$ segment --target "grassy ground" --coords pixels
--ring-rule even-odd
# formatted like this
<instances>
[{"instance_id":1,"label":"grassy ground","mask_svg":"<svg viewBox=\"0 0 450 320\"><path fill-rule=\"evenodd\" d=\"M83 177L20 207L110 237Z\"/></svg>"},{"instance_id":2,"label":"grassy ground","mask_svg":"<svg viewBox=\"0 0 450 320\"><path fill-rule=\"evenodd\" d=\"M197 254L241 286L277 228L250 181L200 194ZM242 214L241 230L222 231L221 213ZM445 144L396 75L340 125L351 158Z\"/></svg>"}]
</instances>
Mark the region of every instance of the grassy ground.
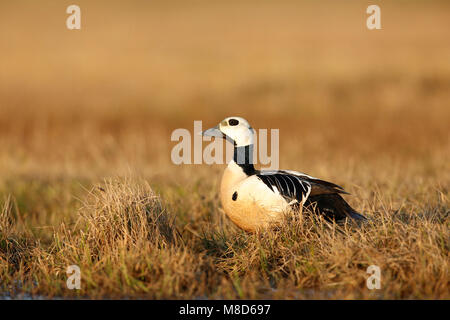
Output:
<instances>
[{"instance_id":1,"label":"grassy ground","mask_svg":"<svg viewBox=\"0 0 450 320\"><path fill-rule=\"evenodd\" d=\"M450 116L450 12L447 1L386 2L381 5L383 30L370 31L365 28L365 1L351 1L344 4L286 1L276 3L245 1L222 3L201 1L168 5L163 3L119 2L79 2L83 16L82 31L65 30L65 7L49 2L14 1L0 4L0 273L1 291L18 298L23 294L99 298L318 298L449 299L449 254ZM280 128L280 167L302 171L343 186L353 195L345 197L351 205L371 219L364 228L340 228L306 216L293 216L279 228L258 234L245 234L224 217L217 194L223 165L174 165L170 160L170 133L177 128L193 129L193 120L203 120L205 127L213 126L229 114L246 117L254 128ZM66 289L66 267L75 264L81 268L81 290ZM382 281L380 290L368 290L366 284L368 265L380 266Z\"/></svg>"}]
</instances>

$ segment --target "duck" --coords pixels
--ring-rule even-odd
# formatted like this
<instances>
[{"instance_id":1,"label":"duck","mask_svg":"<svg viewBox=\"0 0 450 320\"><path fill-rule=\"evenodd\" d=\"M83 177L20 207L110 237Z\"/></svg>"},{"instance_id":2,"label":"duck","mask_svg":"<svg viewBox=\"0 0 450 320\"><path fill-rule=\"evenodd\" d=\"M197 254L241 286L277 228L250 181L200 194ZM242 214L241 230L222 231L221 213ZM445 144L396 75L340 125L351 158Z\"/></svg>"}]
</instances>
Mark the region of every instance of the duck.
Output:
<instances>
[{"instance_id":1,"label":"duck","mask_svg":"<svg viewBox=\"0 0 450 320\"><path fill-rule=\"evenodd\" d=\"M228 164L222 176L220 184L220 200L225 214L237 227L248 232L256 232L267 228L281 222L286 213L299 211L306 207L312 206L312 212L323 216L325 220L340 223L347 221L366 221L366 217L355 210L345 201L341 195L348 194L341 186L297 171L287 170L255 170L253 159L253 145L254 130L245 118L232 116L226 118L216 126L200 133L204 136L224 139L232 143L234 147L233 158Z\"/></svg>"}]
</instances>

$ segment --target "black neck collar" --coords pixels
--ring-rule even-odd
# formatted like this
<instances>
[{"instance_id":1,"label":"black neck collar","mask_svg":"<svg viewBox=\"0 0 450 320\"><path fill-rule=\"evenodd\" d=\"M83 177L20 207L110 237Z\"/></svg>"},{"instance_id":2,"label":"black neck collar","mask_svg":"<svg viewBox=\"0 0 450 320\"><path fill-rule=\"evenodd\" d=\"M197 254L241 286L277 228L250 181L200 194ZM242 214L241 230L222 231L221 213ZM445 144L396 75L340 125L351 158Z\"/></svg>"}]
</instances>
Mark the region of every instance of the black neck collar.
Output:
<instances>
[{"instance_id":1,"label":"black neck collar","mask_svg":"<svg viewBox=\"0 0 450 320\"><path fill-rule=\"evenodd\" d=\"M255 174L256 171L253 164L253 144L250 145L237 147L238 146L234 146L234 154L233 158L234 162L240 166L244 172L246 174L250 176L251 175Z\"/></svg>"}]
</instances>

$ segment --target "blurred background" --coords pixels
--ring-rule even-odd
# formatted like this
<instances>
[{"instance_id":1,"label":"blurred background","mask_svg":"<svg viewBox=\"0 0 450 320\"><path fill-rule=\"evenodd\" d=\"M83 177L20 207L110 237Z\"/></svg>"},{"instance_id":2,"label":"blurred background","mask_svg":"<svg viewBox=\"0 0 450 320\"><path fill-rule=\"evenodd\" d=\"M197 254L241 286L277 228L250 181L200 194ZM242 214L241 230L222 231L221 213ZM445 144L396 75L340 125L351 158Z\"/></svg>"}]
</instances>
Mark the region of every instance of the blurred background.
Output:
<instances>
[{"instance_id":1,"label":"blurred background","mask_svg":"<svg viewBox=\"0 0 450 320\"><path fill-rule=\"evenodd\" d=\"M66 295L63 265L79 260L87 283L97 288L87 294L119 293L128 298L144 290L151 297L195 297L194 291L205 297L266 297L258 291L270 286L270 297L309 297L304 288L317 288L314 297L347 299L363 297L406 298L448 298L447 258L450 168L450 1L412 0L337 1L251 0L96 1L0 0L0 278L11 284L36 283L45 295ZM203 120L203 128L214 126L227 116L244 116L254 128L279 129L280 168L298 170L341 185L353 195L345 198L354 208L375 220L375 226L362 236L339 242L334 237L303 235L291 245L292 233L274 249L270 236L263 252L260 237L246 237L242 251L232 243L240 236L222 213L217 191L224 165L173 165L171 133L180 127L193 131L194 120ZM115 200L116 214L126 214L127 203L146 198L132 188L143 179L163 198L164 211L176 217L176 226L187 245L157 251L148 242L119 254L125 246L103 246L102 235L116 216L103 220L104 208L92 209L88 191L105 179L127 176L131 181L103 193ZM380 265L383 271L383 291L370 293L366 288L366 263ZM75 224L82 213L92 212L102 217L103 224L90 220L88 232L98 245L86 248L84 224ZM81 8L81 30L66 29L67 7L74 3ZM367 6L380 5L382 30L367 30ZM242 269L244 273L241 286L231 271ZM96 258L97 249L104 253L103 263ZM281 255L288 268L280 267Z\"/></svg>"},{"instance_id":2,"label":"blurred background","mask_svg":"<svg viewBox=\"0 0 450 320\"><path fill-rule=\"evenodd\" d=\"M170 150L176 143L170 141L170 133L177 128L193 129L193 120L203 120L205 127L213 126L226 116L235 115L245 117L256 128L280 128L280 165L341 182L351 179L358 186L369 177L375 181L393 173L406 174L408 166L414 168L410 175L420 176L419 185L423 179L433 179L438 184L448 184L450 96L450 3L446 1L260 1L76 1L81 9L81 30L68 30L66 9L73 1L19 1L1 1L0 8L0 178L3 192L9 192L18 182L67 180L83 181L136 172L156 182L192 183L201 172L221 172L221 166L174 166L170 160ZM369 4L380 4L382 30L368 30L366 9Z\"/></svg>"}]
</instances>

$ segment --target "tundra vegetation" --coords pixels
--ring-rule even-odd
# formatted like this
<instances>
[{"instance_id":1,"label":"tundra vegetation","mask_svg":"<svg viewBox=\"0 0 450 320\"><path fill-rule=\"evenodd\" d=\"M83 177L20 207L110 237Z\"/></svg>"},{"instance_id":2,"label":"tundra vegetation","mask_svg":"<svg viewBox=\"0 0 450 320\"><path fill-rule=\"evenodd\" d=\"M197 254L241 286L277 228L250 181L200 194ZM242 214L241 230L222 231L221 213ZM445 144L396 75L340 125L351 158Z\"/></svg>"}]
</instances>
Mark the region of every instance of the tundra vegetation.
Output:
<instances>
[{"instance_id":1,"label":"tundra vegetation","mask_svg":"<svg viewBox=\"0 0 450 320\"><path fill-rule=\"evenodd\" d=\"M366 4L359 1L334 2L290 1L264 2L249 1L151 2L80 1L82 30L65 29L66 9L50 1L10 1L1 3L0 98L0 295L20 298L25 296L103 298L158 298L387 299L449 299L450 71L450 3L443 1L384 2L381 7L382 30L367 30L365 19ZM362 228L333 225L307 214L290 216L279 227L252 235L239 230L224 216L217 196L223 165L176 165L170 161L172 131L178 128L191 128L194 120L202 120L205 128L230 115L243 116L256 128L279 129L281 168L297 170L337 183L353 195L345 197L352 206L370 219ZM81 290L69 290L66 285L68 265L79 265L81 273ZM381 289L369 290L366 284L368 266L380 266Z\"/></svg>"}]
</instances>

